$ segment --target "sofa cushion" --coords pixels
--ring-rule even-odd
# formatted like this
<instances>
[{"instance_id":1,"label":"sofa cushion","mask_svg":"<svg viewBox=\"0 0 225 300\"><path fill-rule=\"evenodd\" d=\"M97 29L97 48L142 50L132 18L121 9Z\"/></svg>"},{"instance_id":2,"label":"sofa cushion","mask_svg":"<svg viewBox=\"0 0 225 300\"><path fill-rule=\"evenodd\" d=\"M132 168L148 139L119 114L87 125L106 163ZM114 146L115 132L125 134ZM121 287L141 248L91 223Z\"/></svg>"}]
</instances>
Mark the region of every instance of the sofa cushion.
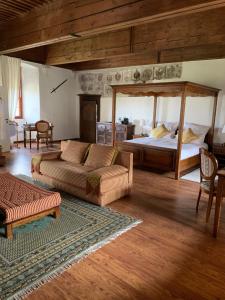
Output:
<instances>
[{"instance_id":1,"label":"sofa cushion","mask_svg":"<svg viewBox=\"0 0 225 300\"><path fill-rule=\"evenodd\" d=\"M90 147L87 159L86 160L84 165L86 166L90 166L96 168L96 169L99 168L110 166L114 161L115 156L117 151L114 147L110 146L106 146L94 144L93 143Z\"/></svg>"},{"instance_id":2,"label":"sofa cushion","mask_svg":"<svg viewBox=\"0 0 225 300\"><path fill-rule=\"evenodd\" d=\"M123 184L125 179L126 185L128 182L128 169L122 166L118 165L111 165L113 166L105 167L101 168L88 173L87 176L87 192L94 192L98 193L99 192L103 193L106 191L116 188L121 185L121 182ZM126 176L121 176L121 175L125 175Z\"/></svg>"},{"instance_id":3,"label":"sofa cushion","mask_svg":"<svg viewBox=\"0 0 225 300\"><path fill-rule=\"evenodd\" d=\"M84 166L77 164L78 165L69 162L56 160L53 160L49 161L42 161L40 165L40 170L41 174L68 184L84 189L86 188L86 181L88 172L92 171L93 169L92 167Z\"/></svg>"},{"instance_id":4,"label":"sofa cushion","mask_svg":"<svg viewBox=\"0 0 225 300\"><path fill-rule=\"evenodd\" d=\"M61 158L62 160L74 163L78 163L78 164L83 162L85 157L86 156L89 145L88 143L84 143L76 141L68 141L65 147L65 144L62 145L63 150L61 156Z\"/></svg>"},{"instance_id":5,"label":"sofa cushion","mask_svg":"<svg viewBox=\"0 0 225 300\"><path fill-rule=\"evenodd\" d=\"M60 146L62 152L63 151L66 149L66 148L69 141L67 140L63 141L61 141L61 148Z\"/></svg>"}]
</instances>

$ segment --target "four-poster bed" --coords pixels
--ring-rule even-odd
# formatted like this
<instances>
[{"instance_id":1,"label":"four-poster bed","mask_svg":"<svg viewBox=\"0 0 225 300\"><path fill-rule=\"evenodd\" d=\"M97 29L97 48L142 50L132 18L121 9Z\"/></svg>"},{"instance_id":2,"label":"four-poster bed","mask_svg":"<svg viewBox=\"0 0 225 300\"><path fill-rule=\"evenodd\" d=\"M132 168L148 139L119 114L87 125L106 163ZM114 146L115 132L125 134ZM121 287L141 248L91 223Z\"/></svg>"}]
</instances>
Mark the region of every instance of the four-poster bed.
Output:
<instances>
[{"instance_id":1,"label":"four-poster bed","mask_svg":"<svg viewBox=\"0 0 225 300\"><path fill-rule=\"evenodd\" d=\"M218 94L220 90L215 88L210 87L190 82L181 82L169 82L159 83L139 84L117 85L112 85L113 94L112 109L112 120L113 140L113 144L117 146L121 150L133 152L134 154L134 164L153 168L166 171L175 171L175 178L178 179L181 173L194 168L199 164L199 153L186 158L181 159L182 151L182 143L184 124L186 101L186 97L213 97L213 107L211 125L205 140L210 148L212 148L216 113ZM154 128L156 127L157 103L158 97L181 97L181 102L177 144L176 149L168 147L148 145L139 143L129 143L125 141L115 143L116 104L117 96L118 93L134 96L154 96L154 103L152 123Z\"/></svg>"}]
</instances>

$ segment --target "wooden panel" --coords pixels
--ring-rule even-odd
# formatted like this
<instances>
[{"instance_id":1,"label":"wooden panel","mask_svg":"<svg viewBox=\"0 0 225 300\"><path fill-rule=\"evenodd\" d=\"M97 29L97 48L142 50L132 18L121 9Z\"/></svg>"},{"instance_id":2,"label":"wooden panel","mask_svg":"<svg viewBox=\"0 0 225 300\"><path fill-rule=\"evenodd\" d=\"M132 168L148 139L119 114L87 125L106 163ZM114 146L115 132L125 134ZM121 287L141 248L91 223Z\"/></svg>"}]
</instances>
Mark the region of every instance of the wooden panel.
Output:
<instances>
[{"instance_id":1,"label":"wooden panel","mask_svg":"<svg viewBox=\"0 0 225 300\"><path fill-rule=\"evenodd\" d=\"M133 53L126 55L109 58L107 58L100 60L94 60L85 62L70 64L65 65L61 65L62 67L72 69L77 71L82 70L100 69L109 68L121 67L132 66L142 65L153 64L157 63L157 57L158 59L157 52L155 51L147 51L149 52L137 54Z\"/></svg>"},{"instance_id":2,"label":"wooden panel","mask_svg":"<svg viewBox=\"0 0 225 300\"><path fill-rule=\"evenodd\" d=\"M98 59L130 53L130 29L126 29L120 31L101 34L95 37L78 40L75 40L53 45L48 46L47 57L46 63L52 65L58 65L68 63L86 61Z\"/></svg>"},{"instance_id":3,"label":"wooden panel","mask_svg":"<svg viewBox=\"0 0 225 300\"><path fill-rule=\"evenodd\" d=\"M81 55L83 61L93 59L92 63L83 63L70 66L71 69L79 70L105 68L147 64L154 63L194 60L205 59L220 58L225 57L225 17L225 8L220 8L209 12L205 11L185 17L183 16L134 27L132 30L130 49L120 49L117 53L113 53L115 45L110 49L104 51L96 50L91 46L94 42L90 43L88 48L84 41L79 41L79 48L87 50ZM60 51L63 53L63 43L49 47L52 51L49 55L51 64L58 64L57 58L52 57L57 55L52 52L57 52L57 47L60 47ZM60 63L67 62L71 59L75 63L80 61L80 57L76 60L76 52L77 48L71 49L70 57L64 57L61 54ZM125 57L119 54L126 51L134 53L127 54ZM74 45L78 45L78 41L74 41ZM107 56L107 52L110 53L111 58ZM100 61L95 58L105 59ZM114 54L119 55L115 59ZM118 39L121 33L118 32ZM105 41L102 37L101 41ZM65 54L68 52L64 50Z\"/></svg>"},{"instance_id":4,"label":"wooden panel","mask_svg":"<svg viewBox=\"0 0 225 300\"><path fill-rule=\"evenodd\" d=\"M15 18L25 14L34 8L38 7L44 4L51 2L53 0L33 0L35 1L27 0L5 0L0 2L0 25Z\"/></svg>"},{"instance_id":5,"label":"wooden panel","mask_svg":"<svg viewBox=\"0 0 225 300\"><path fill-rule=\"evenodd\" d=\"M134 166L136 166L141 165L142 159L142 150L138 147L134 145L131 144L129 145L122 142L116 142L116 146L120 151L124 151L133 153L133 162Z\"/></svg>"},{"instance_id":6,"label":"wooden panel","mask_svg":"<svg viewBox=\"0 0 225 300\"><path fill-rule=\"evenodd\" d=\"M215 9L216 10L202 12L184 17L178 17L135 27L134 30L134 44L133 46L134 52L141 52L146 49L158 49L162 50L167 49L173 49L185 47L210 45L215 45L215 43L220 43L224 44L225 32L225 20L224 16L225 12L225 8Z\"/></svg>"},{"instance_id":7,"label":"wooden panel","mask_svg":"<svg viewBox=\"0 0 225 300\"><path fill-rule=\"evenodd\" d=\"M148 147L143 147L143 159L142 164L149 167L159 169L157 170L173 171L175 170L175 166L176 150L167 149L163 149L161 150Z\"/></svg>"},{"instance_id":8,"label":"wooden panel","mask_svg":"<svg viewBox=\"0 0 225 300\"><path fill-rule=\"evenodd\" d=\"M197 168L199 165L200 167L200 156L198 155L191 157L180 161L180 171L182 174L187 173L192 169Z\"/></svg>"},{"instance_id":9,"label":"wooden panel","mask_svg":"<svg viewBox=\"0 0 225 300\"><path fill-rule=\"evenodd\" d=\"M65 1L65 5L58 6L48 5L48 8L36 10L35 13L19 19L11 24L7 24L4 29L0 32L1 37L0 48L0 54L5 54L11 52L70 39L71 39L71 32L82 36L100 33L111 30L115 30L131 26L164 19L211 9L213 8L225 6L225 1L219 0L215 1L209 0L180 0L162 1L134 0L126 0L114 1L110 0L100 1L83 1L82 5L80 1Z\"/></svg>"},{"instance_id":10,"label":"wooden panel","mask_svg":"<svg viewBox=\"0 0 225 300\"><path fill-rule=\"evenodd\" d=\"M8 56L20 58L24 60L31 61L31 62L35 62L43 64L45 64L46 60L46 50L45 45L44 47L40 47L29 49L8 54Z\"/></svg>"},{"instance_id":11,"label":"wooden panel","mask_svg":"<svg viewBox=\"0 0 225 300\"><path fill-rule=\"evenodd\" d=\"M225 58L225 44L217 44L219 43L212 45L204 45L193 47L195 46L189 47L183 47L174 49L170 49L162 50L160 53L160 62L163 63L173 62L177 61L182 62L182 61L201 60Z\"/></svg>"}]
</instances>

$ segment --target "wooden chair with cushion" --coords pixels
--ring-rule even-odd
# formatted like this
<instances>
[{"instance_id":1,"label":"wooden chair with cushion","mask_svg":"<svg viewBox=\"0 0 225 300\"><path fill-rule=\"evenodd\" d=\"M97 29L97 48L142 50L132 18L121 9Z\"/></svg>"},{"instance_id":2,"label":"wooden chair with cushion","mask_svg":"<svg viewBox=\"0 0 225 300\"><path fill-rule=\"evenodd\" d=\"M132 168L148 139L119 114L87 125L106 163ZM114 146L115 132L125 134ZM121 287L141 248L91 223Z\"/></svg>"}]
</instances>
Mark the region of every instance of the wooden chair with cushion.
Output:
<instances>
[{"instance_id":1,"label":"wooden chair with cushion","mask_svg":"<svg viewBox=\"0 0 225 300\"><path fill-rule=\"evenodd\" d=\"M50 126L49 122L48 122L44 120L41 120L35 123L35 127L37 132L37 137L36 135L37 141L37 149L39 149L39 143L40 139L45 139L47 147L49 140L52 144L52 133L50 131Z\"/></svg>"},{"instance_id":2,"label":"wooden chair with cushion","mask_svg":"<svg viewBox=\"0 0 225 300\"><path fill-rule=\"evenodd\" d=\"M200 168L200 177L201 179L200 184L200 188L196 207L196 211L198 211L199 204L202 192L204 192L209 195L208 205L207 209L206 218L206 222L208 222L210 215L213 199L215 195L216 197L217 187L217 182L219 182L215 179L217 174L218 168L218 164L217 160L214 155L203 148L201 148L200 151L200 159L201 163Z\"/></svg>"}]
</instances>

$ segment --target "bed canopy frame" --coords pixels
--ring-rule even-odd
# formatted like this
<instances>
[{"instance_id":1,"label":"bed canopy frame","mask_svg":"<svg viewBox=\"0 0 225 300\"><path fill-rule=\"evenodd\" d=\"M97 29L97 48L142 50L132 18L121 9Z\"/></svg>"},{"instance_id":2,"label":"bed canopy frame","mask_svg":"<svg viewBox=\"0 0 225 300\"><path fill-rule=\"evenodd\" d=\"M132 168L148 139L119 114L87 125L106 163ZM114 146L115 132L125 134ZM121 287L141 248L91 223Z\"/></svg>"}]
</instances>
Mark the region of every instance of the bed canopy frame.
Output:
<instances>
[{"instance_id":1,"label":"bed canopy frame","mask_svg":"<svg viewBox=\"0 0 225 300\"><path fill-rule=\"evenodd\" d=\"M185 81L179 82L166 82L160 83L138 84L116 85L112 85L112 123L113 145L115 145L116 135L115 129L116 117L116 110L117 94L120 93L132 96L154 96L153 121L153 129L156 125L157 106L158 97L181 97L181 102L179 124L178 143L176 156L175 177L177 180L180 176L180 164L182 145L182 141L184 125L185 114L186 100L187 97L206 97L213 96L213 107L211 125L208 135L208 139L207 141L210 148L212 147L214 134L218 96L220 90L212 87L206 86L191 82Z\"/></svg>"}]
</instances>

